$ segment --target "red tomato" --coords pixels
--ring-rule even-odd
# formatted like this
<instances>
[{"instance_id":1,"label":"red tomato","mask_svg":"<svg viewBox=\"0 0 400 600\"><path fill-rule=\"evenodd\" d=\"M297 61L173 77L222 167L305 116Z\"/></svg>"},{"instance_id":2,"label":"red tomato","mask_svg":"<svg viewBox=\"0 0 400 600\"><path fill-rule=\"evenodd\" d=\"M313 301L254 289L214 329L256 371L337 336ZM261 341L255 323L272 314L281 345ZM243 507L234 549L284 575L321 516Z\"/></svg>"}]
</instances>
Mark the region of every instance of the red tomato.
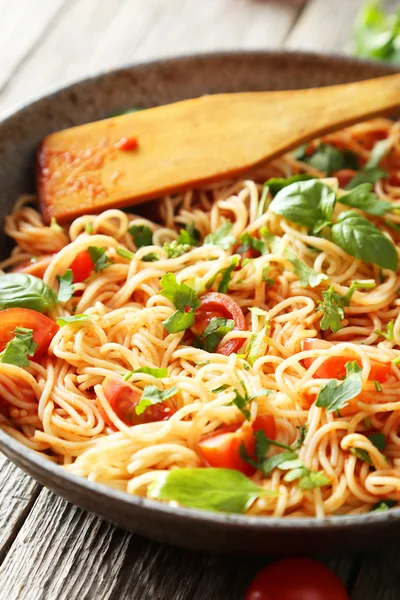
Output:
<instances>
[{"instance_id":1,"label":"red tomato","mask_svg":"<svg viewBox=\"0 0 400 600\"><path fill-rule=\"evenodd\" d=\"M84 250L77 254L75 258L69 267L72 271L73 275L73 283L79 283L84 281L92 274L93 270L93 263L87 250Z\"/></svg>"},{"instance_id":2,"label":"red tomato","mask_svg":"<svg viewBox=\"0 0 400 600\"><path fill-rule=\"evenodd\" d=\"M235 325L233 329L243 331L247 330L244 316L242 310L236 302L226 294L215 292L211 292L202 296L200 306L196 311L196 317L200 318L202 313L214 316L221 316L228 319L233 319ZM217 352L225 355L229 355L238 351L245 341L244 339L232 339L222 346L220 344L217 348Z\"/></svg>"},{"instance_id":3,"label":"red tomato","mask_svg":"<svg viewBox=\"0 0 400 600\"><path fill-rule=\"evenodd\" d=\"M223 428L218 431L204 437L199 443L199 448L206 463L211 467L218 467L238 470L248 476L253 475L257 470L240 456L240 449L243 444L249 457L254 457L255 448L255 441L252 428L250 423L246 423L238 428L236 425Z\"/></svg>"},{"instance_id":4,"label":"red tomato","mask_svg":"<svg viewBox=\"0 0 400 600\"><path fill-rule=\"evenodd\" d=\"M35 262L29 261L22 263L13 269L13 272L20 272L29 274L42 279L47 268L53 258L54 254L46 256L39 257Z\"/></svg>"},{"instance_id":5,"label":"red tomato","mask_svg":"<svg viewBox=\"0 0 400 600\"><path fill-rule=\"evenodd\" d=\"M323 564L307 558L286 558L270 564L257 574L246 591L245 600L351 600L343 584L336 574Z\"/></svg>"},{"instance_id":6,"label":"red tomato","mask_svg":"<svg viewBox=\"0 0 400 600\"><path fill-rule=\"evenodd\" d=\"M32 359L36 361L46 352L55 334L59 328L56 323L46 316L36 311L24 308L13 308L0 311L0 351L2 351L10 340L15 337L14 331L17 327L21 327L33 330L33 340L39 345Z\"/></svg>"},{"instance_id":7,"label":"red tomato","mask_svg":"<svg viewBox=\"0 0 400 600\"><path fill-rule=\"evenodd\" d=\"M346 371L345 364L355 359L357 363L361 367L360 358L348 356L333 356L326 359L313 375L314 378L333 378L340 379L346 375ZM377 381L381 383L385 382L390 370L390 363L382 363L371 360L371 367L368 379ZM324 340L312 338L306 338L303 343L303 350L327 349L332 347L333 344ZM308 369L315 359L313 358L305 358L303 361L305 367Z\"/></svg>"},{"instance_id":8,"label":"red tomato","mask_svg":"<svg viewBox=\"0 0 400 600\"><path fill-rule=\"evenodd\" d=\"M199 443L199 447L202 455L205 461L209 466L233 469L237 470L248 476L254 475L256 469L240 456L240 449L243 444L249 457L255 458L255 443L254 432L263 430L266 436L271 439L275 439L276 433L275 421L272 415L258 416L253 423L245 422L242 426L235 425L222 428L204 437Z\"/></svg>"},{"instance_id":9,"label":"red tomato","mask_svg":"<svg viewBox=\"0 0 400 600\"><path fill-rule=\"evenodd\" d=\"M111 407L120 420L129 426L140 424L167 420L175 413L174 409L169 407L163 402L146 407L145 411L141 415L137 415L135 409L141 398L141 392L130 384L108 375L102 383L104 393ZM109 419L105 414L103 410L100 411L108 424L113 426Z\"/></svg>"},{"instance_id":10,"label":"red tomato","mask_svg":"<svg viewBox=\"0 0 400 600\"><path fill-rule=\"evenodd\" d=\"M344 188L355 175L356 171L352 169L341 169L337 171L332 173L332 176L337 178L338 180L339 186L340 188Z\"/></svg>"}]
</instances>

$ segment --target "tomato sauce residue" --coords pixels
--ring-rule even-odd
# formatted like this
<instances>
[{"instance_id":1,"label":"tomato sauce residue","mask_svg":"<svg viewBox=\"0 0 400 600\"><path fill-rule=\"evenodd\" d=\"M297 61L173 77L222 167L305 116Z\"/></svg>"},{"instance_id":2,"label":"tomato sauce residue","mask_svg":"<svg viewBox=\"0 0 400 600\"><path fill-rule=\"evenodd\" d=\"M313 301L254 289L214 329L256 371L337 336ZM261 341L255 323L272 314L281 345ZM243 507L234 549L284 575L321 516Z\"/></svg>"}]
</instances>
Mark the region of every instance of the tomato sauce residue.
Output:
<instances>
[{"instance_id":1,"label":"tomato sauce residue","mask_svg":"<svg viewBox=\"0 0 400 600\"><path fill-rule=\"evenodd\" d=\"M137 150L139 146L138 141L136 137L122 137L119 141L115 143L115 147L120 150L126 151Z\"/></svg>"}]
</instances>

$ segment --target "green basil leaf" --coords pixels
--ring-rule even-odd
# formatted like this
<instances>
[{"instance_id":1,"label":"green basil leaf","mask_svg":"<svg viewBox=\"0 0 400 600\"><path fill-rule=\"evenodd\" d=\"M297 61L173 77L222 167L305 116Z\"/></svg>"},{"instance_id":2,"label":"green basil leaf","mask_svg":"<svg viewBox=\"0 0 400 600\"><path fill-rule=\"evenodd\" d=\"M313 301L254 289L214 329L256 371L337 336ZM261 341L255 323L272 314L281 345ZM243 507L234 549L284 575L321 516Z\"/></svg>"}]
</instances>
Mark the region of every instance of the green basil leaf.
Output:
<instances>
[{"instance_id":1,"label":"green basil leaf","mask_svg":"<svg viewBox=\"0 0 400 600\"><path fill-rule=\"evenodd\" d=\"M386 171L377 167L373 167L375 168L363 169L358 171L355 176L351 179L344 189L350 190L355 188L361 184L368 183L374 183L378 181L383 178L386 178L388 175Z\"/></svg>"},{"instance_id":2,"label":"green basil leaf","mask_svg":"<svg viewBox=\"0 0 400 600\"><path fill-rule=\"evenodd\" d=\"M69 269L61 276L57 275L57 279L59 283L58 300L60 302L65 302L69 300L73 295L74 291L73 280L73 274L71 269Z\"/></svg>"},{"instance_id":3,"label":"green basil leaf","mask_svg":"<svg viewBox=\"0 0 400 600\"><path fill-rule=\"evenodd\" d=\"M172 315L162 322L164 327L168 333L176 333L180 331L183 331L194 325L195 321L195 315L193 310L188 312L183 312L177 309Z\"/></svg>"},{"instance_id":4,"label":"green basil leaf","mask_svg":"<svg viewBox=\"0 0 400 600\"><path fill-rule=\"evenodd\" d=\"M341 151L333 145L321 143L312 155L304 158L305 162L309 163L316 169L328 175L335 171L345 168L356 169L358 168L358 161L356 156L351 151L345 150Z\"/></svg>"},{"instance_id":5,"label":"green basil leaf","mask_svg":"<svg viewBox=\"0 0 400 600\"><path fill-rule=\"evenodd\" d=\"M0 276L0 310L11 308L27 308L42 313L46 313L58 303L56 292L40 279L32 275L21 273L9 273Z\"/></svg>"},{"instance_id":6,"label":"green basil leaf","mask_svg":"<svg viewBox=\"0 0 400 600\"><path fill-rule=\"evenodd\" d=\"M174 469L163 475L149 487L149 495L153 498L169 501L175 501L182 505L193 508L213 511L233 513L243 513L258 496L277 496L276 492L268 491L257 485L237 470L218 468L197 468L193 469Z\"/></svg>"},{"instance_id":7,"label":"green basil leaf","mask_svg":"<svg viewBox=\"0 0 400 600\"><path fill-rule=\"evenodd\" d=\"M298 458L296 453L291 451L285 451L274 455L268 458L261 463L261 469L265 477L268 477L273 469L288 461L296 460Z\"/></svg>"},{"instance_id":8,"label":"green basil leaf","mask_svg":"<svg viewBox=\"0 0 400 600\"><path fill-rule=\"evenodd\" d=\"M232 233L233 224L229 221L224 221L222 225L214 232L212 232L206 236L204 240L204 244L214 245L221 248L225 250L229 249L236 241L236 239Z\"/></svg>"},{"instance_id":9,"label":"green basil leaf","mask_svg":"<svg viewBox=\"0 0 400 600\"><path fill-rule=\"evenodd\" d=\"M392 203L384 200L380 200L375 194L371 192L372 187L372 183L364 183L352 189L349 193L338 198L338 202L344 204L353 208L357 208L369 214L378 216L382 216L392 208Z\"/></svg>"},{"instance_id":10,"label":"green basil leaf","mask_svg":"<svg viewBox=\"0 0 400 600\"><path fill-rule=\"evenodd\" d=\"M396 272L398 265L398 259L396 249L392 242L371 222L354 211L347 211L340 214L337 221L333 226L331 230L332 241L350 255L355 257L367 263L371 263Z\"/></svg>"},{"instance_id":11,"label":"green basil leaf","mask_svg":"<svg viewBox=\"0 0 400 600\"><path fill-rule=\"evenodd\" d=\"M185 229L181 229L177 242L179 244L193 246L198 246L200 241L200 234L199 230L195 227L193 222L186 225Z\"/></svg>"},{"instance_id":12,"label":"green basil leaf","mask_svg":"<svg viewBox=\"0 0 400 600\"><path fill-rule=\"evenodd\" d=\"M397 506L398 504L396 500L390 499L385 499L373 505L369 512L372 512L385 511Z\"/></svg>"},{"instance_id":13,"label":"green basil leaf","mask_svg":"<svg viewBox=\"0 0 400 600\"><path fill-rule=\"evenodd\" d=\"M348 404L348 401L357 396L362 390L362 370L358 365L356 361L346 363L346 378L341 382L336 379L332 379L327 383L322 386L317 398L316 406L326 408L327 412L333 412L339 410Z\"/></svg>"},{"instance_id":14,"label":"green basil leaf","mask_svg":"<svg viewBox=\"0 0 400 600\"><path fill-rule=\"evenodd\" d=\"M234 321L231 319L216 317L212 317L210 321L204 330L200 337L200 347L208 352L213 352L226 334L234 329Z\"/></svg>"},{"instance_id":15,"label":"green basil leaf","mask_svg":"<svg viewBox=\"0 0 400 600\"><path fill-rule=\"evenodd\" d=\"M148 406L160 403L173 396L177 394L180 390L175 386L165 390L160 390L157 386L151 385L147 385L143 390L141 398L135 409L136 415L142 415Z\"/></svg>"},{"instance_id":16,"label":"green basil leaf","mask_svg":"<svg viewBox=\"0 0 400 600\"><path fill-rule=\"evenodd\" d=\"M91 246L87 248L91 260L94 266L94 270L97 272L101 272L112 264L112 261L107 257L106 252L106 248L102 247Z\"/></svg>"},{"instance_id":17,"label":"green basil leaf","mask_svg":"<svg viewBox=\"0 0 400 600\"><path fill-rule=\"evenodd\" d=\"M128 381L134 374L148 374L156 378L164 378L168 377L168 369L166 368L144 367L142 367L132 371L131 371L124 375L123 380Z\"/></svg>"},{"instance_id":18,"label":"green basil leaf","mask_svg":"<svg viewBox=\"0 0 400 600\"><path fill-rule=\"evenodd\" d=\"M390 138L386 138L377 142L374 146L372 150L368 161L365 166L366 169L370 169L373 168L378 167L382 159L386 157L389 152L391 148L392 143ZM399 30L399 36L400 34L400 28Z\"/></svg>"},{"instance_id":19,"label":"green basil leaf","mask_svg":"<svg viewBox=\"0 0 400 600\"><path fill-rule=\"evenodd\" d=\"M177 309L182 312L187 308L195 309L199 307L200 303L194 290L185 284L181 284L177 283L176 276L172 273L168 273L162 276L161 283L162 289L160 294L172 302Z\"/></svg>"},{"instance_id":20,"label":"green basil leaf","mask_svg":"<svg viewBox=\"0 0 400 600\"><path fill-rule=\"evenodd\" d=\"M151 230L148 226L144 225L132 225L128 228L128 232L132 235L135 244L138 249L145 246L151 246L153 243L152 235L153 235Z\"/></svg>"},{"instance_id":21,"label":"green basil leaf","mask_svg":"<svg viewBox=\"0 0 400 600\"><path fill-rule=\"evenodd\" d=\"M305 181L311 179L315 179L315 177L305 173L293 175L286 178L272 178L266 181L264 185L270 189L272 195L274 196L281 190L291 184L300 181Z\"/></svg>"},{"instance_id":22,"label":"green basil leaf","mask_svg":"<svg viewBox=\"0 0 400 600\"><path fill-rule=\"evenodd\" d=\"M34 355L34 354L39 345L33 340L33 329L18 327L14 330L15 336L6 345L4 349L0 354L0 362L17 366L23 368L29 366L30 362L28 358Z\"/></svg>"},{"instance_id":23,"label":"green basil leaf","mask_svg":"<svg viewBox=\"0 0 400 600\"><path fill-rule=\"evenodd\" d=\"M77 314L75 315L66 315L58 318L57 320L57 324L61 327L70 324L79 324L85 321L86 321L90 320L90 316L86 314Z\"/></svg>"},{"instance_id":24,"label":"green basil leaf","mask_svg":"<svg viewBox=\"0 0 400 600\"><path fill-rule=\"evenodd\" d=\"M311 180L294 183L282 189L274 198L269 208L271 212L278 214L293 222L306 227L314 233L318 233L324 226L330 223L335 203L335 194L331 188L317 179L311 179Z\"/></svg>"},{"instance_id":25,"label":"green basil leaf","mask_svg":"<svg viewBox=\"0 0 400 600\"><path fill-rule=\"evenodd\" d=\"M297 257L294 253L289 250L286 250L285 253L286 258L291 262L294 268L294 271L300 282L301 286L305 287L309 287L313 288L317 286L323 281L329 279L325 274L318 272L313 269L309 267L299 259Z\"/></svg>"}]
</instances>

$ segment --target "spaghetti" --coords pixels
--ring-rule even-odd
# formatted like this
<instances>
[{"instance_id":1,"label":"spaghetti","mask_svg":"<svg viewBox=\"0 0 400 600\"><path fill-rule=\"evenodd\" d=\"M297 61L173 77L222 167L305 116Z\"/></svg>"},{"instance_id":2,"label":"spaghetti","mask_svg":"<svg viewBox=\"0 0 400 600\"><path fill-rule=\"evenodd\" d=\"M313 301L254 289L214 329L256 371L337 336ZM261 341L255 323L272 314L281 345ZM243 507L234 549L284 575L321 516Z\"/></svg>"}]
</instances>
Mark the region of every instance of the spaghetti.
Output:
<instances>
[{"instance_id":1,"label":"spaghetti","mask_svg":"<svg viewBox=\"0 0 400 600\"><path fill-rule=\"evenodd\" d=\"M393 270L352 256L331 239L328 222L316 232L270 209L289 187L273 190L283 182L262 186L268 180L306 174L332 189L339 184L333 220L350 208L339 203L346 185L375 158L374 192L377 198L393 205L400 201L400 124L379 118L318 139L297 153L283 156L244 180L228 182L162 199L159 223L115 209L78 218L67 228L44 225L29 196L19 198L4 228L17 244L1 269L41 277L50 289L59 291L60 301L50 306L46 314L60 325L48 348L38 360L31 350L26 367L0 361L0 425L10 436L75 474L131 494L153 497L197 507L179 492L171 495L153 490L165 490L168 473L228 467L250 478L256 488L278 494L251 493L241 509L251 515L296 516L354 514L396 505L400 499L400 366L400 276ZM356 207L353 211L372 222L399 253L400 213L390 209L369 215ZM349 169L336 161L352 155L359 166ZM351 388L346 401L336 400L339 385Z\"/></svg>"}]
</instances>

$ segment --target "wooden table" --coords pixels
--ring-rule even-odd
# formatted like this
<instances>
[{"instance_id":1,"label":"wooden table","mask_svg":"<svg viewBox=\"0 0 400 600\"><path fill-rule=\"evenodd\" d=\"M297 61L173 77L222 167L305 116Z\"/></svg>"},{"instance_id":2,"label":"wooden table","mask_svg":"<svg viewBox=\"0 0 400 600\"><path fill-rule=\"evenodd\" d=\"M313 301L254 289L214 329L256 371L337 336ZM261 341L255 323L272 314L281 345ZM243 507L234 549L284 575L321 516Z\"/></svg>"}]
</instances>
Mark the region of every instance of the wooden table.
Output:
<instances>
[{"instance_id":1,"label":"wooden table","mask_svg":"<svg viewBox=\"0 0 400 600\"><path fill-rule=\"evenodd\" d=\"M351 52L351 37L354 17L364 0L275 0L35 0L0 0L0 113L58 86L100 71L146 59L192 52L244 48L289 48L345 52ZM0 600L240 600L251 577L266 563L265 559L207 556L158 544L123 531L69 504L34 482L0 455ZM400 551L394 550L349 556L343 547L343 556L319 557L338 573L351 591L353 600L398 600L400 596ZM391 0L392 8L398 5L398 0Z\"/></svg>"}]
</instances>

